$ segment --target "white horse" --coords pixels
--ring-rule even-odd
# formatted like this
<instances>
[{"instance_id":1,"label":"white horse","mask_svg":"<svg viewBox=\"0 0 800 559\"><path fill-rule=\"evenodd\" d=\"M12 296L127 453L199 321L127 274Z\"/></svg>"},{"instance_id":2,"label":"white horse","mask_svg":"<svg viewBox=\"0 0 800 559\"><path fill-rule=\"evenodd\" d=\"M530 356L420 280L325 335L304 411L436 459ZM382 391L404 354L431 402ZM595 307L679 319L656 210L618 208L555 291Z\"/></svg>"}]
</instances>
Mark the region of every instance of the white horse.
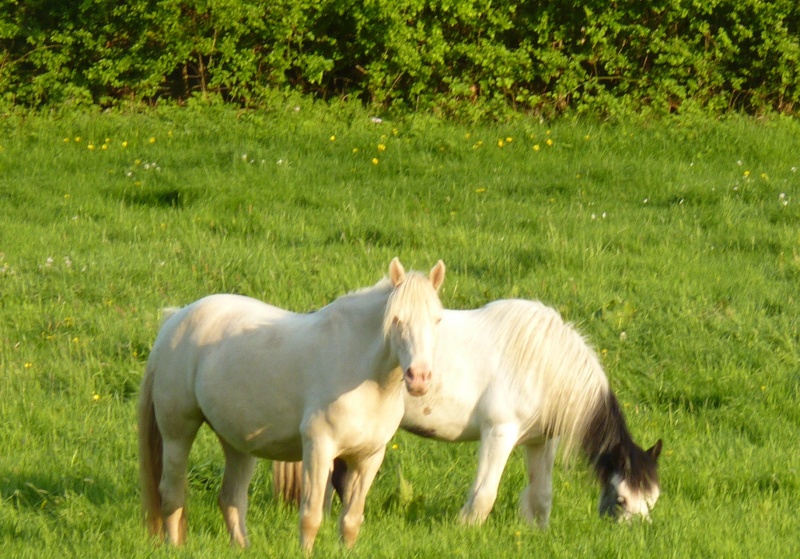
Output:
<instances>
[{"instance_id":1,"label":"white horse","mask_svg":"<svg viewBox=\"0 0 800 559\"><path fill-rule=\"evenodd\" d=\"M529 482L520 499L521 514L530 523L544 529L548 524L552 503L552 471L559 438L568 452L579 445L593 466L602 487L599 514L629 518L634 515L647 516L661 493L656 464L662 448L661 440L646 451L635 444L597 356L581 336L552 309L538 302L522 300L500 300L473 311L444 310L433 366L437 374L425 396L406 399L401 428L418 435L443 441L480 441L477 475L459 517L467 524L482 524L495 503L500 479L511 451L518 445L524 447ZM274 463L276 494L292 499L292 472L300 465ZM347 466L336 462L332 481L338 492L339 475Z\"/></svg>"},{"instance_id":2,"label":"white horse","mask_svg":"<svg viewBox=\"0 0 800 559\"><path fill-rule=\"evenodd\" d=\"M442 308L437 293L444 279L445 267L440 260L427 277L414 271L407 274L396 257L391 263L389 277L373 287L342 297L312 314L296 314L238 295L211 295L176 311L162 326L149 357L139 401L139 444L142 499L146 524L153 535L164 532L171 543L182 544L186 533L186 470L190 448L201 425L206 422L220 438L226 465L218 501L233 544L247 546L247 492L257 457L303 461L300 519L300 545L309 554L323 517L323 502L333 459L340 458L348 465L340 525L341 538L347 547L353 546L362 523L365 497L384 456L385 446L403 418L403 393L424 395L432 379L431 365Z\"/></svg>"}]
</instances>

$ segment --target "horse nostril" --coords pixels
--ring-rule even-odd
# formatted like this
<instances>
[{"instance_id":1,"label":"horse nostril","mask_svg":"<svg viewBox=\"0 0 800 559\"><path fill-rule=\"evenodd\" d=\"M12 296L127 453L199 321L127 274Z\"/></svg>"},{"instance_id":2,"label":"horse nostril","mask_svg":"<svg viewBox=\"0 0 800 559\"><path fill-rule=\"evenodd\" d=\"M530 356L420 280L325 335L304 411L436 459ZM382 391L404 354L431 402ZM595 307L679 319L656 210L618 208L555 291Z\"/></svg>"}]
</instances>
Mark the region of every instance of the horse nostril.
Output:
<instances>
[{"instance_id":1,"label":"horse nostril","mask_svg":"<svg viewBox=\"0 0 800 559\"><path fill-rule=\"evenodd\" d=\"M426 367L414 366L410 366L405 373L406 378L411 381L415 381L418 380L422 382L429 382L431 378L431 371Z\"/></svg>"}]
</instances>

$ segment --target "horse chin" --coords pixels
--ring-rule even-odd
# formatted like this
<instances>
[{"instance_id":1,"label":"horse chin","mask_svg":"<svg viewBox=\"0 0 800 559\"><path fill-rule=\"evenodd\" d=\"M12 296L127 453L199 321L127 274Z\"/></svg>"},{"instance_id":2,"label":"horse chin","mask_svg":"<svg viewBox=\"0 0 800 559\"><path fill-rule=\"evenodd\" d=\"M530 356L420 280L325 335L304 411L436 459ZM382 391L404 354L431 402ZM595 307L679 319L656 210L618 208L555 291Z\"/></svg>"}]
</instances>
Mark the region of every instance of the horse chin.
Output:
<instances>
[{"instance_id":1,"label":"horse chin","mask_svg":"<svg viewBox=\"0 0 800 559\"><path fill-rule=\"evenodd\" d=\"M648 512L632 512L625 509L619 505L613 505L602 508L599 511L601 518L608 518L621 524L628 524L637 519L650 523L652 522Z\"/></svg>"},{"instance_id":2,"label":"horse chin","mask_svg":"<svg viewBox=\"0 0 800 559\"><path fill-rule=\"evenodd\" d=\"M601 518L608 518L612 520L620 521L624 521L624 515L620 506L615 502L611 503L607 503L601 502L599 508L599 514Z\"/></svg>"},{"instance_id":3,"label":"horse chin","mask_svg":"<svg viewBox=\"0 0 800 559\"><path fill-rule=\"evenodd\" d=\"M409 383L407 380L406 385L406 389L410 396L415 397L420 397L425 395L428 391L428 385L420 383Z\"/></svg>"}]
</instances>

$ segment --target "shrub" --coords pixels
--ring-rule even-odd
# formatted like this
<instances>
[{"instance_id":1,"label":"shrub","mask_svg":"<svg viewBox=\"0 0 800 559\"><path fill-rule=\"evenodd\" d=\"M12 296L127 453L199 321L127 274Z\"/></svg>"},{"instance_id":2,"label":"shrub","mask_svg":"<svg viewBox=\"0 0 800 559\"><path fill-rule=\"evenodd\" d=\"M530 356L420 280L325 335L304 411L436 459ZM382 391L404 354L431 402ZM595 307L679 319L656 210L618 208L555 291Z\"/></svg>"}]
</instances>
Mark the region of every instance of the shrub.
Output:
<instances>
[{"instance_id":1,"label":"shrub","mask_svg":"<svg viewBox=\"0 0 800 559\"><path fill-rule=\"evenodd\" d=\"M658 0L654 2L474 0L272 0L152 0L61 2L53 0L0 0L0 91L6 103L37 107L65 104L113 104L127 99L150 102L166 99L182 102L196 96L258 107L277 92L298 91L323 99L352 96L382 108L424 109L447 114L487 115L513 109L552 115L566 109L606 113L620 109L665 112L696 110L717 114L728 111L793 113L800 96L798 65L800 57L800 8L794 0Z\"/></svg>"}]
</instances>

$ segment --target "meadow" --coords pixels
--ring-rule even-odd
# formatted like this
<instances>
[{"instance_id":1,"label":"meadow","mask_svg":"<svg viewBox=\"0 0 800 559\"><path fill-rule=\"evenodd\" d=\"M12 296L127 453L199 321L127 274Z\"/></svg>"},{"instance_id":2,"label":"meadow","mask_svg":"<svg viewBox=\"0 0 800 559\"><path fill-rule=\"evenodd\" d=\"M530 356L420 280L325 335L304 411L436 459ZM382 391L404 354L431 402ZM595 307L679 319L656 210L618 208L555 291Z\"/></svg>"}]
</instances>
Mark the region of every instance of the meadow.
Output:
<instances>
[{"instance_id":1,"label":"meadow","mask_svg":"<svg viewBox=\"0 0 800 559\"><path fill-rule=\"evenodd\" d=\"M366 522L353 552L341 551L332 518L323 525L314 554L320 557L789 557L800 547L796 510L800 491L800 126L795 119L610 122L565 119L468 126L415 117L390 122L355 108L293 103L266 111L167 109L145 114L119 112L6 118L0 121L0 545L4 557L299 557L296 511L273 502L269 462L260 464L250 492L250 551L232 551L215 502L223 463L218 444L206 428L196 442L191 458L188 545L180 551L156 546L145 535L139 512L135 411L140 380L163 306L182 305L213 292L241 292L296 311L310 311L384 276L394 255L410 268L427 270L441 257L449 267L441 298L448 308L475 308L497 298L535 298L557 308L595 346L637 441L645 447L663 437L662 495L650 523L617 524L597 518L598 487L582 460L555 471L553 512L547 532L532 531L517 515L518 495L525 483L521 455L510 459L494 511L483 528L461 527L456 518L475 472L475 444L443 445L398 432L367 500Z\"/></svg>"}]
</instances>

